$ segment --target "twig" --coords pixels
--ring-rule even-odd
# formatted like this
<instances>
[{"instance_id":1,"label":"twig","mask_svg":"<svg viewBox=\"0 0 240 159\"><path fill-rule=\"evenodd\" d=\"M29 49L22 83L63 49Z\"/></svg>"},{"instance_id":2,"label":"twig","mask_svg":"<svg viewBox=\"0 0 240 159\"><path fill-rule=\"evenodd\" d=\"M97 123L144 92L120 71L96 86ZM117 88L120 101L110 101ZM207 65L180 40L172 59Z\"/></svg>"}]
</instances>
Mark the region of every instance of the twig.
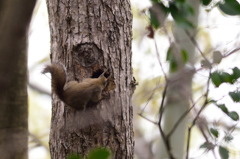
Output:
<instances>
[{"instance_id":1,"label":"twig","mask_svg":"<svg viewBox=\"0 0 240 159\"><path fill-rule=\"evenodd\" d=\"M35 91L36 91L43 94L50 96L51 96L51 93L50 92L45 90L38 86L32 83L29 83L28 86Z\"/></svg>"},{"instance_id":2,"label":"twig","mask_svg":"<svg viewBox=\"0 0 240 159\"><path fill-rule=\"evenodd\" d=\"M199 121L197 124L197 125L201 132L207 143L209 143L208 137L207 136L204 130L204 126L203 128L204 125L207 129L207 126L203 124L202 125ZM215 159L217 159L216 155L213 148L211 148L211 150ZM205 120L203 118L199 117L198 116L198 120ZM209 133L211 132L207 131L209 135L211 134ZM207 121L206 122L207 124Z\"/></svg>"},{"instance_id":3,"label":"twig","mask_svg":"<svg viewBox=\"0 0 240 159\"><path fill-rule=\"evenodd\" d=\"M166 137L165 134L162 129L161 124L162 117L163 111L163 107L164 101L166 97L166 94L168 85L168 81L166 81L166 83L163 93L163 95L159 111L159 120L158 125L160 132L161 135L163 140L166 147L167 152L170 159L174 159L172 152L171 154L171 149L169 141Z\"/></svg>"},{"instance_id":4,"label":"twig","mask_svg":"<svg viewBox=\"0 0 240 159\"><path fill-rule=\"evenodd\" d=\"M188 110L183 113L175 124L174 126L167 135L166 137L169 138L170 138L170 137L179 125L181 122L186 116L195 106L203 96L202 94L202 96L198 98L196 102L192 104L192 105Z\"/></svg>"},{"instance_id":5,"label":"twig","mask_svg":"<svg viewBox=\"0 0 240 159\"><path fill-rule=\"evenodd\" d=\"M223 54L223 58L227 57L236 52L240 50L240 47L238 47L234 49L228 53L224 55Z\"/></svg>"},{"instance_id":6,"label":"twig","mask_svg":"<svg viewBox=\"0 0 240 159\"><path fill-rule=\"evenodd\" d=\"M203 69L201 66L201 68L189 70L189 71L183 74L183 73L175 78L171 79L169 79L169 82L176 82L180 80L180 79L185 77L191 74L193 74L197 72L202 70Z\"/></svg>"},{"instance_id":7,"label":"twig","mask_svg":"<svg viewBox=\"0 0 240 159\"><path fill-rule=\"evenodd\" d=\"M159 124L161 124L162 116L163 112L163 108L164 102L166 95L168 85L168 81L167 81L164 88L163 95L160 107L159 112Z\"/></svg>"},{"instance_id":8,"label":"twig","mask_svg":"<svg viewBox=\"0 0 240 159\"><path fill-rule=\"evenodd\" d=\"M38 137L35 135L29 132L28 133L29 136L33 141L34 142L37 144L35 145L36 147L43 146L47 151L48 149L48 147L40 141Z\"/></svg>"},{"instance_id":9,"label":"twig","mask_svg":"<svg viewBox=\"0 0 240 159\"><path fill-rule=\"evenodd\" d=\"M208 97L209 89L210 81L211 69L209 69L209 75L207 83L207 90L205 94L205 101L203 105L197 114L192 123L192 124L188 129L188 133L187 146L186 155L186 159L188 159L189 149L189 145L190 141L191 131L196 122L199 117L201 113L204 109L208 103Z\"/></svg>"},{"instance_id":10,"label":"twig","mask_svg":"<svg viewBox=\"0 0 240 159\"><path fill-rule=\"evenodd\" d=\"M157 87L159 84L159 80L158 83L156 85L156 87L155 87L147 101L147 102L139 114L141 116L144 110L148 104L149 102L152 98L155 92L158 87Z\"/></svg>"},{"instance_id":11,"label":"twig","mask_svg":"<svg viewBox=\"0 0 240 159\"><path fill-rule=\"evenodd\" d=\"M189 32L190 31L185 30L185 32L189 38L195 46L205 60L210 63L210 62L201 50L197 42L194 37L191 36Z\"/></svg>"},{"instance_id":12,"label":"twig","mask_svg":"<svg viewBox=\"0 0 240 159\"><path fill-rule=\"evenodd\" d=\"M154 37L154 42L157 55L158 62L159 62L161 69L164 75L166 81L168 81L167 76L164 70L160 59L160 55L158 51L157 44L155 39Z\"/></svg>"},{"instance_id":13,"label":"twig","mask_svg":"<svg viewBox=\"0 0 240 159\"><path fill-rule=\"evenodd\" d=\"M236 128L236 126L240 123L238 122L233 126L232 126L231 130L228 132L227 132L225 136L230 135L231 135ZM225 138L226 137L224 137L220 143L222 143Z\"/></svg>"},{"instance_id":14,"label":"twig","mask_svg":"<svg viewBox=\"0 0 240 159\"><path fill-rule=\"evenodd\" d=\"M165 25L163 25L162 29L163 27L163 30L167 36L169 43L170 45L172 42L172 40L167 30Z\"/></svg>"},{"instance_id":15,"label":"twig","mask_svg":"<svg viewBox=\"0 0 240 159\"><path fill-rule=\"evenodd\" d=\"M149 119L141 114L139 112L138 115L150 122L154 124L158 125L158 122L153 121L150 119Z\"/></svg>"},{"instance_id":16,"label":"twig","mask_svg":"<svg viewBox=\"0 0 240 159\"><path fill-rule=\"evenodd\" d=\"M205 101L202 107L197 114L193 121L192 126L194 126L196 122L196 121L198 118L200 114L206 106L208 104L208 100L207 97L208 99L209 87L210 83L211 69L209 71L209 77L207 83L207 90L205 96Z\"/></svg>"}]
</instances>

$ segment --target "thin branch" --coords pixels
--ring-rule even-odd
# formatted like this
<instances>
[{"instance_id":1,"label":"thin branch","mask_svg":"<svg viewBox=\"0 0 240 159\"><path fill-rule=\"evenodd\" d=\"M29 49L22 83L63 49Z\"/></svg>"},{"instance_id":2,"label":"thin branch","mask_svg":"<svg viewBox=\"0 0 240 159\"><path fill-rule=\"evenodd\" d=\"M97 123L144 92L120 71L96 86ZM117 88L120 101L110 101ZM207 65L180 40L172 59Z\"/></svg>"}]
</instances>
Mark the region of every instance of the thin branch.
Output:
<instances>
[{"instance_id":1,"label":"thin branch","mask_svg":"<svg viewBox=\"0 0 240 159\"><path fill-rule=\"evenodd\" d=\"M40 139L35 135L29 132L28 133L29 137L31 137L31 139L32 139L34 143L36 143L35 147L43 146L47 151L48 149L48 147L40 141Z\"/></svg>"},{"instance_id":2,"label":"thin branch","mask_svg":"<svg viewBox=\"0 0 240 159\"><path fill-rule=\"evenodd\" d=\"M150 119L149 119L141 114L139 113L137 114L146 120L154 124L158 125L158 122L153 121Z\"/></svg>"},{"instance_id":3,"label":"thin branch","mask_svg":"<svg viewBox=\"0 0 240 159\"><path fill-rule=\"evenodd\" d=\"M142 115L143 111L142 112L137 115L139 115L143 118L152 123L158 125L160 132L161 135L167 150L168 155L170 159L174 159L173 154L172 155L171 150L169 140L166 140L166 138L161 126L161 122L163 110L163 107L166 96L167 89L168 85L168 81L166 81L166 82L163 93L162 98L162 99L159 111L159 121L157 122L155 122Z\"/></svg>"},{"instance_id":4,"label":"thin branch","mask_svg":"<svg viewBox=\"0 0 240 159\"><path fill-rule=\"evenodd\" d=\"M200 124L200 122L198 122L197 125L201 132L207 143L209 143L208 137L207 136L204 130L203 124ZM211 148L211 150L215 159L217 159L214 149L215 148ZM198 116L198 120L205 120L203 118L199 117ZM208 130L208 132L210 136L210 132ZM206 124L205 127L207 128Z\"/></svg>"},{"instance_id":5,"label":"thin branch","mask_svg":"<svg viewBox=\"0 0 240 159\"><path fill-rule=\"evenodd\" d=\"M169 78L169 82L176 82L180 80L182 79L180 78L183 78L187 76L198 72L199 70L200 72L203 68L201 66L201 68L189 70L188 72L185 72L180 75L179 74L176 78L170 79Z\"/></svg>"},{"instance_id":6,"label":"thin branch","mask_svg":"<svg viewBox=\"0 0 240 159\"><path fill-rule=\"evenodd\" d=\"M51 93L50 92L45 90L38 86L32 83L29 83L28 86L35 91L36 91L43 94L50 96L51 96Z\"/></svg>"},{"instance_id":7,"label":"thin branch","mask_svg":"<svg viewBox=\"0 0 240 159\"><path fill-rule=\"evenodd\" d=\"M200 53L204 59L210 63L210 62L201 50L197 42L194 37L190 35L189 31L185 30L185 32L189 38L195 46Z\"/></svg>"},{"instance_id":8,"label":"thin branch","mask_svg":"<svg viewBox=\"0 0 240 159\"><path fill-rule=\"evenodd\" d=\"M141 116L146 107L152 98L155 92L158 87L160 79L159 81L158 79L158 81L155 88L154 88L152 92L151 90L151 94L147 101L147 102L139 114Z\"/></svg>"},{"instance_id":9,"label":"thin branch","mask_svg":"<svg viewBox=\"0 0 240 159\"><path fill-rule=\"evenodd\" d=\"M204 109L208 103L208 98L209 88L210 82L211 68L209 71L209 77L207 83L207 90L205 96L205 101L202 107L199 111L194 119L191 127L195 125L196 121L200 115L201 113Z\"/></svg>"},{"instance_id":10,"label":"thin branch","mask_svg":"<svg viewBox=\"0 0 240 159\"><path fill-rule=\"evenodd\" d=\"M167 135L166 137L169 138L170 138L170 137L179 125L181 122L186 116L195 106L203 96L204 95L201 96L197 99L195 103L193 103L191 107L181 115L177 122L176 122L174 126L171 130Z\"/></svg>"},{"instance_id":11,"label":"thin branch","mask_svg":"<svg viewBox=\"0 0 240 159\"><path fill-rule=\"evenodd\" d=\"M168 32L165 25L161 28L163 28L163 30L167 36L169 43L170 45L172 42L172 41L171 37Z\"/></svg>"},{"instance_id":12,"label":"thin branch","mask_svg":"<svg viewBox=\"0 0 240 159\"><path fill-rule=\"evenodd\" d=\"M223 58L227 57L240 50L240 47L238 47L234 49L228 53L224 55L223 54Z\"/></svg>"},{"instance_id":13,"label":"thin branch","mask_svg":"<svg viewBox=\"0 0 240 159\"><path fill-rule=\"evenodd\" d=\"M189 149L189 145L191 134L191 127L189 127L188 130L187 143L186 157L186 159L188 159Z\"/></svg>"},{"instance_id":14,"label":"thin branch","mask_svg":"<svg viewBox=\"0 0 240 159\"><path fill-rule=\"evenodd\" d=\"M188 133L187 146L186 155L186 159L188 159L189 149L189 145L190 141L191 131L196 122L199 117L201 113L204 109L208 103L208 97L209 91L210 81L211 69L209 69L209 75L207 83L207 90L205 94L205 101L203 105L197 114L192 123L192 124L188 129Z\"/></svg>"},{"instance_id":15,"label":"thin branch","mask_svg":"<svg viewBox=\"0 0 240 159\"><path fill-rule=\"evenodd\" d=\"M232 126L231 130L227 132L225 136L222 140L222 142L221 140L219 144L221 144L225 138L227 136L232 134L235 129L236 129L238 124L240 123L238 122L233 126Z\"/></svg>"},{"instance_id":16,"label":"thin branch","mask_svg":"<svg viewBox=\"0 0 240 159\"><path fill-rule=\"evenodd\" d=\"M164 75L166 81L168 81L167 76L163 68L160 58L160 53L159 55L157 44L155 39L154 37L154 42L157 55L157 58L160 65L162 71Z\"/></svg>"},{"instance_id":17,"label":"thin branch","mask_svg":"<svg viewBox=\"0 0 240 159\"><path fill-rule=\"evenodd\" d=\"M168 85L168 81L166 81L166 83L163 93L163 95L159 111L159 120L158 125L160 132L161 135L163 140L166 147L167 152L170 159L174 159L174 157L172 153L171 154L171 149L169 141L166 137L165 134L162 129L161 124L162 117L163 111L163 107L166 96L167 89Z\"/></svg>"},{"instance_id":18,"label":"thin branch","mask_svg":"<svg viewBox=\"0 0 240 159\"><path fill-rule=\"evenodd\" d=\"M172 153L171 154L171 149L170 145L169 140L167 140L163 131L160 124L158 124L161 135L163 140L166 147L167 153L170 159L175 159Z\"/></svg>"},{"instance_id":19,"label":"thin branch","mask_svg":"<svg viewBox=\"0 0 240 159\"><path fill-rule=\"evenodd\" d=\"M163 95L160 107L159 112L159 126L161 123L163 111L163 107L166 95L168 85L168 81L167 81L164 88Z\"/></svg>"}]
</instances>

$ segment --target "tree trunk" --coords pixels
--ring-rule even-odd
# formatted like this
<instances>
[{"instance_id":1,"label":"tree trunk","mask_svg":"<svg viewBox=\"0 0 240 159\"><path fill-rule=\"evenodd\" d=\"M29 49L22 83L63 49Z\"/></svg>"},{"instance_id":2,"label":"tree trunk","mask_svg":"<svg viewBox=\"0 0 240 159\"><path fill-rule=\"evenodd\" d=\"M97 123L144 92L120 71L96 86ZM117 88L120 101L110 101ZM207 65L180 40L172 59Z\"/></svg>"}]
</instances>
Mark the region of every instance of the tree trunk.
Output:
<instances>
[{"instance_id":1,"label":"tree trunk","mask_svg":"<svg viewBox=\"0 0 240 159\"><path fill-rule=\"evenodd\" d=\"M178 67L178 71L173 73L170 72L169 79L174 81L168 84L167 93L167 98L163 113L163 130L165 134L168 134L172 129L181 116L188 110L189 106L189 102L192 95L191 87L193 74L188 72L192 71L184 65ZM184 120L179 124L170 138L170 146L171 152L176 159L183 159L186 151L185 145L186 141L186 136L188 120L187 115ZM173 31L176 45L177 45L178 49L174 54L178 54L182 51L178 51L183 49L187 52L188 56L188 62L193 66L195 62L195 47L191 40L187 35L184 29L175 26ZM194 11L194 15L189 19L195 27L194 29L190 29L188 30L193 37L195 37L196 31L196 27L198 22L199 8L199 1L194 1L188 0L187 2L193 7ZM159 150L157 154L156 159L160 159L169 158L164 142L160 140L159 146L160 152ZM178 57L182 57L179 54Z\"/></svg>"},{"instance_id":2,"label":"tree trunk","mask_svg":"<svg viewBox=\"0 0 240 159\"><path fill-rule=\"evenodd\" d=\"M51 126L50 141L50 151L52 159L65 159L69 154L76 153L86 156L90 150L96 147L108 147L112 152L112 158L133 158L133 149L134 145L132 119L133 115L131 101L131 97L135 87L132 81L132 73L131 62L132 16L129 0L119 0L115 1L109 0L103 1L85 0L59 1L47 0L51 38L51 58L52 62L60 63L65 66L67 74L67 81L71 81L75 80L80 82L85 78L92 78L97 77L104 71L108 69L110 76L109 83L104 91L106 97L96 104L88 104L86 111L77 111L65 105L59 101L57 97L53 94L53 102Z\"/></svg>"},{"instance_id":3,"label":"tree trunk","mask_svg":"<svg viewBox=\"0 0 240 159\"><path fill-rule=\"evenodd\" d=\"M6 1L0 1L0 158L5 159L28 159L28 108L27 85L27 39L27 35L28 27L35 4L35 0L31 1L25 0L21 1L11 0Z\"/></svg>"}]
</instances>

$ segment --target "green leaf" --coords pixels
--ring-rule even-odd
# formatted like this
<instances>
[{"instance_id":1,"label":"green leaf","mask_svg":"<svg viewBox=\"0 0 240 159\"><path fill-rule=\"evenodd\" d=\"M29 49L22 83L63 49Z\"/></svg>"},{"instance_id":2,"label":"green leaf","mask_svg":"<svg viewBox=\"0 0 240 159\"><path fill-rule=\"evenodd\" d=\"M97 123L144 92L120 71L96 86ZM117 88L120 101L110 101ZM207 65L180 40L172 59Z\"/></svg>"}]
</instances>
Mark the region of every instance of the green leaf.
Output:
<instances>
[{"instance_id":1,"label":"green leaf","mask_svg":"<svg viewBox=\"0 0 240 159\"><path fill-rule=\"evenodd\" d=\"M232 141L233 140L233 136L230 134L226 136L225 135L224 139L227 143Z\"/></svg>"},{"instance_id":2,"label":"green leaf","mask_svg":"<svg viewBox=\"0 0 240 159\"><path fill-rule=\"evenodd\" d=\"M180 52L176 52L176 54L174 54L175 52L172 51L178 51L175 47L174 44L170 46L167 52L167 55L166 60L170 62L170 72L176 72L178 68L179 63L186 63L188 60L188 54L185 50L181 50L181 57L182 61L179 60L181 59L177 59L176 55L177 54Z\"/></svg>"},{"instance_id":3,"label":"green leaf","mask_svg":"<svg viewBox=\"0 0 240 159\"><path fill-rule=\"evenodd\" d=\"M81 159L83 158L79 155L75 154L72 154L68 156L67 159Z\"/></svg>"},{"instance_id":4,"label":"green leaf","mask_svg":"<svg viewBox=\"0 0 240 159\"><path fill-rule=\"evenodd\" d=\"M220 72L216 71L211 74L211 79L213 83L216 87L220 87L218 86L225 82L232 84L240 77L240 71L236 66L233 70L232 68L233 72L234 73L230 75L229 73L225 72Z\"/></svg>"},{"instance_id":5,"label":"green leaf","mask_svg":"<svg viewBox=\"0 0 240 159\"><path fill-rule=\"evenodd\" d=\"M194 9L193 8L189 3L185 2L184 3L180 5L182 12L182 14L186 16L190 16L194 15Z\"/></svg>"},{"instance_id":6,"label":"green leaf","mask_svg":"<svg viewBox=\"0 0 240 159\"><path fill-rule=\"evenodd\" d=\"M193 9L189 4L185 3L176 3L173 1L171 1L169 6L169 10L173 18L178 26L184 28L184 29L193 28L193 24L186 18L190 15L193 15L194 14L194 10Z\"/></svg>"},{"instance_id":7,"label":"green leaf","mask_svg":"<svg viewBox=\"0 0 240 159\"><path fill-rule=\"evenodd\" d=\"M239 116L237 112L233 111L229 112L226 114L235 121L238 121L239 120Z\"/></svg>"},{"instance_id":8,"label":"green leaf","mask_svg":"<svg viewBox=\"0 0 240 159\"><path fill-rule=\"evenodd\" d=\"M230 74L225 72L222 72L221 74L221 78L223 82L233 83L232 82L232 78Z\"/></svg>"},{"instance_id":9,"label":"green leaf","mask_svg":"<svg viewBox=\"0 0 240 159\"><path fill-rule=\"evenodd\" d=\"M168 61L172 61L174 58L172 54L172 50L171 46L168 48L166 60Z\"/></svg>"},{"instance_id":10,"label":"green leaf","mask_svg":"<svg viewBox=\"0 0 240 159\"><path fill-rule=\"evenodd\" d=\"M210 4L212 0L202 0L202 4L205 6L209 5Z\"/></svg>"},{"instance_id":11,"label":"green leaf","mask_svg":"<svg viewBox=\"0 0 240 159\"><path fill-rule=\"evenodd\" d=\"M211 63L207 60L203 59L202 61L201 59L201 67L206 68L211 68L212 67Z\"/></svg>"},{"instance_id":12,"label":"green leaf","mask_svg":"<svg viewBox=\"0 0 240 159\"><path fill-rule=\"evenodd\" d=\"M183 3L186 1L184 0L175 0L176 2Z\"/></svg>"},{"instance_id":13,"label":"green leaf","mask_svg":"<svg viewBox=\"0 0 240 159\"><path fill-rule=\"evenodd\" d=\"M172 52L172 47L169 47L168 51L167 52L167 56L166 60L170 62L170 72L176 72L177 70L177 62Z\"/></svg>"},{"instance_id":14,"label":"green leaf","mask_svg":"<svg viewBox=\"0 0 240 159\"><path fill-rule=\"evenodd\" d=\"M151 24L154 28L158 28L160 24L159 23L155 15L150 12L150 20Z\"/></svg>"},{"instance_id":15,"label":"green leaf","mask_svg":"<svg viewBox=\"0 0 240 159\"><path fill-rule=\"evenodd\" d=\"M200 144L200 148L203 148L209 150L214 148L216 146L214 145L213 144L208 142L204 142L201 146Z\"/></svg>"},{"instance_id":16,"label":"green leaf","mask_svg":"<svg viewBox=\"0 0 240 159\"><path fill-rule=\"evenodd\" d=\"M216 129L212 128L210 130L211 134L213 134L217 139L218 137L218 131Z\"/></svg>"},{"instance_id":17,"label":"green leaf","mask_svg":"<svg viewBox=\"0 0 240 159\"><path fill-rule=\"evenodd\" d=\"M177 20L175 19L177 25L182 28L185 29L194 28L194 25L189 21L185 19L186 20Z\"/></svg>"},{"instance_id":18,"label":"green leaf","mask_svg":"<svg viewBox=\"0 0 240 159\"><path fill-rule=\"evenodd\" d=\"M221 157L221 159L228 159L229 157L229 151L225 148L221 146L219 146L219 153Z\"/></svg>"},{"instance_id":19,"label":"green leaf","mask_svg":"<svg viewBox=\"0 0 240 159\"><path fill-rule=\"evenodd\" d=\"M207 102L210 103L216 104L218 102L216 100L212 100L212 99Z\"/></svg>"},{"instance_id":20,"label":"green leaf","mask_svg":"<svg viewBox=\"0 0 240 159\"><path fill-rule=\"evenodd\" d=\"M164 23L165 20L168 15L169 11L168 12L168 8L167 8L161 3L153 3L152 8L151 6L149 10L150 16L150 21L153 27L157 29L157 28L161 27Z\"/></svg>"},{"instance_id":21,"label":"green leaf","mask_svg":"<svg viewBox=\"0 0 240 159\"><path fill-rule=\"evenodd\" d=\"M221 105L217 105L224 113L228 114L228 110L225 105L226 104L219 104Z\"/></svg>"},{"instance_id":22,"label":"green leaf","mask_svg":"<svg viewBox=\"0 0 240 159\"><path fill-rule=\"evenodd\" d=\"M219 64L221 61L223 57L220 51L214 51L213 54L213 63Z\"/></svg>"},{"instance_id":23,"label":"green leaf","mask_svg":"<svg viewBox=\"0 0 240 159\"><path fill-rule=\"evenodd\" d=\"M229 92L230 97L231 97L234 102L240 102L240 92Z\"/></svg>"},{"instance_id":24,"label":"green leaf","mask_svg":"<svg viewBox=\"0 0 240 159\"><path fill-rule=\"evenodd\" d=\"M158 3L160 1L158 0L150 0L154 3Z\"/></svg>"},{"instance_id":25,"label":"green leaf","mask_svg":"<svg viewBox=\"0 0 240 159\"><path fill-rule=\"evenodd\" d=\"M201 146L200 144L200 148L204 148L207 149L207 147L208 143L206 142L204 142Z\"/></svg>"},{"instance_id":26,"label":"green leaf","mask_svg":"<svg viewBox=\"0 0 240 159\"><path fill-rule=\"evenodd\" d=\"M170 72L176 72L178 67L177 68L177 64L176 61L171 61L170 64Z\"/></svg>"},{"instance_id":27,"label":"green leaf","mask_svg":"<svg viewBox=\"0 0 240 159\"><path fill-rule=\"evenodd\" d=\"M215 71L216 72L211 73L211 76L210 77L213 83L216 87L220 87L218 86L224 81L222 81L220 73Z\"/></svg>"},{"instance_id":28,"label":"green leaf","mask_svg":"<svg viewBox=\"0 0 240 159\"><path fill-rule=\"evenodd\" d=\"M231 118L231 119L235 121L239 120L239 116L237 112L233 111L229 112L225 105L226 104L219 104L213 103L219 108Z\"/></svg>"},{"instance_id":29,"label":"green leaf","mask_svg":"<svg viewBox=\"0 0 240 159\"><path fill-rule=\"evenodd\" d=\"M236 66L234 69L233 67L233 70L232 79L234 83L240 76L240 71Z\"/></svg>"},{"instance_id":30,"label":"green leaf","mask_svg":"<svg viewBox=\"0 0 240 159\"><path fill-rule=\"evenodd\" d=\"M188 60L188 55L186 51L187 50L181 50L182 54L182 58L184 63L186 63Z\"/></svg>"},{"instance_id":31,"label":"green leaf","mask_svg":"<svg viewBox=\"0 0 240 159\"><path fill-rule=\"evenodd\" d=\"M240 15L240 7L239 3L235 0L225 0L225 3L221 4L223 3L219 3L219 9L225 13L225 14L232 15L232 16L235 15Z\"/></svg>"},{"instance_id":32,"label":"green leaf","mask_svg":"<svg viewBox=\"0 0 240 159\"><path fill-rule=\"evenodd\" d=\"M98 148L96 149L91 151L88 156L87 159L108 159L110 155L110 151L108 149L104 148Z\"/></svg>"}]
</instances>

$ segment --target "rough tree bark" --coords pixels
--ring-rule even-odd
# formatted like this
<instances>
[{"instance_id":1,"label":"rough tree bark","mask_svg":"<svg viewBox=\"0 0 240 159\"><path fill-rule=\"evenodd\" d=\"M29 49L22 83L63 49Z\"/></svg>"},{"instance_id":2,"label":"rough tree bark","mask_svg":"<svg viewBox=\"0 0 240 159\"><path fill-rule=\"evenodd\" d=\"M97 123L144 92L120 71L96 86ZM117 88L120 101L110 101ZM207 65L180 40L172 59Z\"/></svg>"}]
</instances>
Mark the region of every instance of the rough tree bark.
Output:
<instances>
[{"instance_id":1,"label":"rough tree bark","mask_svg":"<svg viewBox=\"0 0 240 159\"><path fill-rule=\"evenodd\" d=\"M35 4L34 0L30 1L26 0L21 1L15 0L9 0L5 1L0 1L0 158L7 159L28 159L28 109L27 86L27 35L28 27Z\"/></svg>"},{"instance_id":2,"label":"rough tree bark","mask_svg":"<svg viewBox=\"0 0 240 159\"><path fill-rule=\"evenodd\" d=\"M50 141L50 151L52 159L62 159L72 153L82 154L84 156L93 148L98 146L111 148L113 158L133 158L133 149L134 145L132 119L133 115L131 101L131 97L135 87L133 81L131 63L132 17L129 0L118 0L114 1L110 0L101 1L95 0L65 0L61 1L47 0L51 38L51 58L52 62L58 62L65 66L67 74L67 81L75 80L80 82L87 77L98 77L106 68L110 74L110 80L104 92L107 97L96 104L90 104L85 112L80 112L66 106L53 95L53 102Z\"/></svg>"}]
</instances>

